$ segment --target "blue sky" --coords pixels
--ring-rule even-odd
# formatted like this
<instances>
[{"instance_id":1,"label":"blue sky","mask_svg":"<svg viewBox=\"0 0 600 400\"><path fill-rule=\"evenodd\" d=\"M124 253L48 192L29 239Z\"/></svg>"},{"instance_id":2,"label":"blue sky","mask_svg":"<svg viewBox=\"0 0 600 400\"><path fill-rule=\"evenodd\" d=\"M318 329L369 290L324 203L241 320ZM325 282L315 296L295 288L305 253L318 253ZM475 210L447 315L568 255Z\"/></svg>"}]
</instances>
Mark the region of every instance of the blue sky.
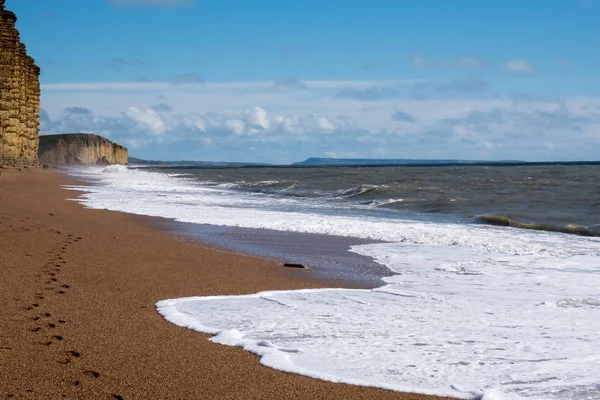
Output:
<instances>
[{"instance_id":1,"label":"blue sky","mask_svg":"<svg viewBox=\"0 0 600 400\"><path fill-rule=\"evenodd\" d=\"M6 0L6 7L16 12L22 39L42 69L42 133L97 132L129 147L131 155L141 158L246 161L287 163L313 156L398 158L518 159L530 160L597 160L600 153L600 14L600 0L422 0L416 1L296 0Z\"/></svg>"}]
</instances>

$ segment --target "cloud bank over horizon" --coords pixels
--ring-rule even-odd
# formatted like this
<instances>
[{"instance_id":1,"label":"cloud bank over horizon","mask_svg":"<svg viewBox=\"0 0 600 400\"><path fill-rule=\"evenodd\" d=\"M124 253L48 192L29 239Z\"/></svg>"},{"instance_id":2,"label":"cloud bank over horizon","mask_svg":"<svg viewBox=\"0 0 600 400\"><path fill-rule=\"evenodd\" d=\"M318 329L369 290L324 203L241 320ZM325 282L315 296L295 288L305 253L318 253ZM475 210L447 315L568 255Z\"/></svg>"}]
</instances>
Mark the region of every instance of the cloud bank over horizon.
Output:
<instances>
[{"instance_id":1,"label":"cloud bank over horizon","mask_svg":"<svg viewBox=\"0 0 600 400\"><path fill-rule=\"evenodd\" d=\"M541 97L516 93L501 95L491 92L487 81L471 78L464 79L384 82L301 81L297 79L276 80L272 82L246 82L213 84L123 83L105 86L88 84L80 87L71 85L50 85L44 89L41 134L73 132L85 132L101 134L130 148L131 155L142 158L173 160L235 161L289 163L313 156L326 156L372 158L449 158L499 160L516 159L532 161L547 160L589 160L595 158L600 146L600 98L582 96L562 97Z\"/></svg>"}]
</instances>

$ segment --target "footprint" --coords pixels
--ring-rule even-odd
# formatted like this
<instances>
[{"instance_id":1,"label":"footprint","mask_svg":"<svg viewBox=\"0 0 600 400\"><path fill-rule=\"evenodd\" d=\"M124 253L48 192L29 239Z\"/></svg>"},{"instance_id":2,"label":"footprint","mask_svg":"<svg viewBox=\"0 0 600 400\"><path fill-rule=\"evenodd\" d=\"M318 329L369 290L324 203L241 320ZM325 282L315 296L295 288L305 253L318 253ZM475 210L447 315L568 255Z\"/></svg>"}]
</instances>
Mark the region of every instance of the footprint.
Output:
<instances>
[{"instance_id":1,"label":"footprint","mask_svg":"<svg viewBox=\"0 0 600 400\"><path fill-rule=\"evenodd\" d=\"M52 338L57 339L55 340L62 341L63 339L64 338L60 335L53 335Z\"/></svg>"},{"instance_id":2,"label":"footprint","mask_svg":"<svg viewBox=\"0 0 600 400\"><path fill-rule=\"evenodd\" d=\"M82 355L79 352L75 351L67 351L67 354L69 354L73 356L74 358L78 358Z\"/></svg>"},{"instance_id":3,"label":"footprint","mask_svg":"<svg viewBox=\"0 0 600 400\"><path fill-rule=\"evenodd\" d=\"M67 288L66 289L70 288L70 286L66 284L60 286L63 288Z\"/></svg>"},{"instance_id":4,"label":"footprint","mask_svg":"<svg viewBox=\"0 0 600 400\"><path fill-rule=\"evenodd\" d=\"M57 326L55 324L51 323L50 323L47 325L51 328L55 328Z\"/></svg>"},{"instance_id":5,"label":"footprint","mask_svg":"<svg viewBox=\"0 0 600 400\"><path fill-rule=\"evenodd\" d=\"M101 374L97 372L92 370L89 370L84 372L90 375L95 378L98 378L100 375Z\"/></svg>"},{"instance_id":6,"label":"footprint","mask_svg":"<svg viewBox=\"0 0 600 400\"><path fill-rule=\"evenodd\" d=\"M120 395L116 394L113 394L113 398L117 400L124 400L124 397Z\"/></svg>"},{"instance_id":7,"label":"footprint","mask_svg":"<svg viewBox=\"0 0 600 400\"><path fill-rule=\"evenodd\" d=\"M33 332L37 332L41 330L41 327L33 327L35 328L30 328L30 331Z\"/></svg>"},{"instance_id":8,"label":"footprint","mask_svg":"<svg viewBox=\"0 0 600 400\"><path fill-rule=\"evenodd\" d=\"M66 321L61 319L62 320L58 320L58 322L62 324L66 323Z\"/></svg>"},{"instance_id":9,"label":"footprint","mask_svg":"<svg viewBox=\"0 0 600 400\"><path fill-rule=\"evenodd\" d=\"M58 294L65 294L66 292L62 290L60 290L55 292Z\"/></svg>"}]
</instances>

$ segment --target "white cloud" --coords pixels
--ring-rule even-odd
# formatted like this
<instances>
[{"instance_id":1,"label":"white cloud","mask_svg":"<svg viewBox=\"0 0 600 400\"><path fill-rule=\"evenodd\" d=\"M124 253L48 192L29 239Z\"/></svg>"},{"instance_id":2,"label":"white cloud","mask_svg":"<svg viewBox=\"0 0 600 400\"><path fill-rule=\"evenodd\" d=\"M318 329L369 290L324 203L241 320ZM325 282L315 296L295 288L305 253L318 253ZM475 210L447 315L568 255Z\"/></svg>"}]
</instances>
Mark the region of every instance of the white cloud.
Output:
<instances>
[{"instance_id":1,"label":"white cloud","mask_svg":"<svg viewBox=\"0 0 600 400\"><path fill-rule=\"evenodd\" d=\"M246 130L246 123L243 121L239 119L226 119L224 123L225 127L232 131L234 133L239 136L244 134Z\"/></svg>"},{"instance_id":2,"label":"white cloud","mask_svg":"<svg viewBox=\"0 0 600 400\"><path fill-rule=\"evenodd\" d=\"M168 82L147 90L74 90L42 90L42 133L90 132L106 136L131 148L133 156L157 159L237 160L286 163L331 152L341 157L438 158L463 158L494 159L590 159L600 152L600 98L569 98L527 95L490 97L487 82L471 78L448 81L373 82L369 81L347 82L323 81L319 84L309 83L310 91L273 90L273 81L175 86ZM351 87L355 96L335 98L336 90ZM378 100L365 103L363 93ZM157 85L151 82L137 85ZM166 103L157 105L157 99Z\"/></svg>"},{"instance_id":3,"label":"white cloud","mask_svg":"<svg viewBox=\"0 0 600 400\"><path fill-rule=\"evenodd\" d=\"M130 107L123 113L128 117L135 122L141 126L143 126L148 129L149 134L155 136L159 136L163 134L168 130L165 123L161 116L155 111L151 109L141 110L135 107Z\"/></svg>"},{"instance_id":4,"label":"white cloud","mask_svg":"<svg viewBox=\"0 0 600 400\"><path fill-rule=\"evenodd\" d=\"M535 68L527 61L523 59L513 59L508 61L504 64L504 68L508 71L513 73L524 74L530 74L535 72Z\"/></svg>"},{"instance_id":5,"label":"white cloud","mask_svg":"<svg viewBox=\"0 0 600 400\"><path fill-rule=\"evenodd\" d=\"M190 129L207 134L233 134L237 136L258 137L258 136L267 137L291 135L304 136L327 134L339 131L358 130L354 121L348 118L340 117L333 118L319 113L310 113L302 115L296 114L281 115L273 113L269 113L260 107L254 106L239 113L227 114L214 113L200 114L189 114L176 117L178 123Z\"/></svg>"},{"instance_id":6,"label":"white cloud","mask_svg":"<svg viewBox=\"0 0 600 400\"><path fill-rule=\"evenodd\" d=\"M257 106L250 109L245 110L244 113L247 119L251 125L255 127L259 127L262 129L270 129L270 123L269 118L265 110Z\"/></svg>"},{"instance_id":7,"label":"white cloud","mask_svg":"<svg viewBox=\"0 0 600 400\"><path fill-rule=\"evenodd\" d=\"M207 131L207 126L206 121L203 117L192 114L186 114L178 118L180 123L186 130L199 131Z\"/></svg>"}]
</instances>

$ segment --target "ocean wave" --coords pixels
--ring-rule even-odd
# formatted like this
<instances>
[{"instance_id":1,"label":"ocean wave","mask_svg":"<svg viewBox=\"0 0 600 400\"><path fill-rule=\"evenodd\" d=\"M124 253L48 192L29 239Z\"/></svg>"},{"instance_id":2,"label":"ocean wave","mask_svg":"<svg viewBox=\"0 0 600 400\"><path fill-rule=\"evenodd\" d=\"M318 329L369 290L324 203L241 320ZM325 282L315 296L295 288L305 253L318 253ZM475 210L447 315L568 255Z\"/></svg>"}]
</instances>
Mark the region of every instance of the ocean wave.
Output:
<instances>
[{"instance_id":1,"label":"ocean wave","mask_svg":"<svg viewBox=\"0 0 600 400\"><path fill-rule=\"evenodd\" d=\"M339 191L334 194L334 197L347 198L352 198L357 197L379 191L382 189L386 189L388 187L385 185L372 185L364 184L352 188Z\"/></svg>"},{"instance_id":2,"label":"ocean wave","mask_svg":"<svg viewBox=\"0 0 600 400\"><path fill-rule=\"evenodd\" d=\"M558 232L583 236L596 237L600 237L600 231L592 228L574 224L560 225L556 225L541 223L532 223L515 220L507 216L485 214L476 218L476 222L477 222L489 225L500 226L504 226L522 229L535 230L553 232Z\"/></svg>"},{"instance_id":3,"label":"ocean wave","mask_svg":"<svg viewBox=\"0 0 600 400\"><path fill-rule=\"evenodd\" d=\"M401 205L403 208L407 207L403 204L405 204L406 200L402 198L399 198L395 199L389 199L377 201L373 201L367 204L371 208L396 208L393 206L397 205Z\"/></svg>"},{"instance_id":4,"label":"ocean wave","mask_svg":"<svg viewBox=\"0 0 600 400\"><path fill-rule=\"evenodd\" d=\"M114 165L110 165L103 168L101 172L104 173L119 173L124 172L128 170L127 166L115 164Z\"/></svg>"},{"instance_id":5,"label":"ocean wave","mask_svg":"<svg viewBox=\"0 0 600 400\"><path fill-rule=\"evenodd\" d=\"M262 193L271 193L279 191L285 191L294 188L296 185L296 181L288 180L276 180L254 181L247 181L244 180L240 181L219 184L219 186L228 188L237 189Z\"/></svg>"},{"instance_id":6,"label":"ocean wave","mask_svg":"<svg viewBox=\"0 0 600 400\"><path fill-rule=\"evenodd\" d=\"M283 180L269 180L265 181L260 181L250 182L242 181L239 186L246 187L289 187L295 185L295 181Z\"/></svg>"},{"instance_id":7,"label":"ocean wave","mask_svg":"<svg viewBox=\"0 0 600 400\"><path fill-rule=\"evenodd\" d=\"M387 198L389 199L378 200L374 200L365 204L370 208L379 208L401 210L409 210L421 213L441 213L455 210L457 206L457 200L454 198L442 198L431 200L419 198Z\"/></svg>"}]
</instances>

